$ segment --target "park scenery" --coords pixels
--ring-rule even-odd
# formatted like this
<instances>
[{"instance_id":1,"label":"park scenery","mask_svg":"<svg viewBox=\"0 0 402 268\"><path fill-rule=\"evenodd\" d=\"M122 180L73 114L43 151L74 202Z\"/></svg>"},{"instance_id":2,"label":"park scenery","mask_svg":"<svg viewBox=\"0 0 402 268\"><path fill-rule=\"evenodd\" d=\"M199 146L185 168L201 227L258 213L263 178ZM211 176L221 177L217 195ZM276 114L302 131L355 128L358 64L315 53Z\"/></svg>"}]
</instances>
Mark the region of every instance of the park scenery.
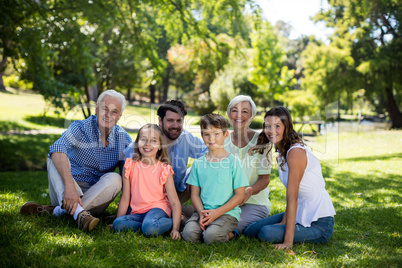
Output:
<instances>
[{"instance_id":1,"label":"park scenery","mask_svg":"<svg viewBox=\"0 0 402 268\"><path fill-rule=\"evenodd\" d=\"M355 0L321 1L323 8L311 19L331 29L331 35L324 40L304 35L291 39L292 26L286 18L273 24L268 21L257 1L250 0L216 1L90 1L30 1L10 0L0 6L0 267L306 267L402 267L402 117L400 108L402 101L402 8L400 1L359 1ZM242 235L222 244L189 243L182 240L173 242L168 235L149 238L140 233L112 231L109 227L117 212L120 194L109 206L92 233L81 231L71 216L29 216L20 214L21 205L30 201L50 206L46 165L49 149L74 120L81 120L95 114L95 100L106 89L115 89L126 97L127 105L118 123L134 140L140 127L148 123L158 123L156 112L159 106L168 100L180 99L188 109L183 128L200 138L200 116L214 112L228 118L226 110L231 99L240 94L251 96L257 106L257 114L249 127L258 132L262 131L265 112L276 106L284 106L291 112L296 130L320 161L326 188L336 211L334 232L330 241L323 244L295 244L291 249L279 250L269 243ZM286 205L286 189L280 180L274 151L269 196L272 207L269 215L284 212Z\"/></svg>"}]
</instances>

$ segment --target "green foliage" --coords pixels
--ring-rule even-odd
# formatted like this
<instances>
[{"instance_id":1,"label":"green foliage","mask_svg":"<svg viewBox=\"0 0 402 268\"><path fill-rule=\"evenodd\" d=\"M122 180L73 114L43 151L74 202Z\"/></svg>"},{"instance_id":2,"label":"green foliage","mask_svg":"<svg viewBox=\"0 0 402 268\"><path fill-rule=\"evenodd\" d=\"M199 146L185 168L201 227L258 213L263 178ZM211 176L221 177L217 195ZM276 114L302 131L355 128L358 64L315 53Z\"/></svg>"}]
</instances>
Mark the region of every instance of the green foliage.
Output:
<instances>
[{"instance_id":1,"label":"green foliage","mask_svg":"<svg viewBox=\"0 0 402 268\"><path fill-rule=\"evenodd\" d=\"M7 87L11 87L16 89L20 89L29 90L33 88L33 86L32 82L28 82L20 80L18 76L14 74L2 78L4 79L4 85Z\"/></svg>"},{"instance_id":2,"label":"green foliage","mask_svg":"<svg viewBox=\"0 0 402 268\"><path fill-rule=\"evenodd\" d=\"M318 48L320 54L337 65L329 64L325 66L320 65L322 59L318 57L306 64L318 72L306 74L307 84L320 89L325 94L330 95L335 89L347 93L349 100L352 92L362 88L366 90L366 96L376 108L379 113L385 108L388 112L394 128L402 128L402 115L399 107L402 102L401 96L402 68L402 33L402 4L398 1L390 1L386 0L374 1L340 0L342 1L329 1L330 6L329 10L321 12L314 19L326 22L327 26L335 28L331 44L326 48ZM317 51L311 50L307 53L311 60ZM327 101L327 97L318 96L322 100ZM323 50L327 50L327 52L322 55Z\"/></svg>"},{"instance_id":3,"label":"green foliage","mask_svg":"<svg viewBox=\"0 0 402 268\"><path fill-rule=\"evenodd\" d=\"M329 45L321 44L310 44L303 53L305 70L304 71L305 78L302 83L303 88L306 88L312 91L319 101L321 106L324 106L335 101L341 97L342 93L346 93L346 97L345 102L349 104L352 97L352 93L360 89L359 85L362 81L354 66L355 62L351 55L350 44L345 40L338 38L337 42L333 42Z\"/></svg>"},{"instance_id":4,"label":"green foliage","mask_svg":"<svg viewBox=\"0 0 402 268\"><path fill-rule=\"evenodd\" d=\"M250 54L248 50L244 49L241 53L236 53L232 52L229 58L229 62L228 63L223 70L219 72L216 78L212 84L210 89L211 93L212 102L222 110L226 109L230 101L237 95L242 94L253 96L257 90L257 86L248 80L250 75L248 66L247 59Z\"/></svg>"},{"instance_id":5,"label":"green foliage","mask_svg":"<svg viewBox=\"0 0 402 268\"><path fill-rule=\"evenodd\" d=\"M242 28L243 16L248 1L237 1L213 3L206 1L169 2L163 1L139 2L130 0L123 3L99 1L37 1L31 2L12 0L1 11L2 32L0 34L0 50L4 59L10 57L14 62L20 58L25 65L16 69L23 79L33 83L33 89L40 93L54 106L66 110L78 104L89 103L91 99L96 99L98 93L90 91L91 86L101 92L106 89L113 88L122 91L128 91L129 98L132 89L139 86L149 87L152 94L163 89L163 98L166 98L172 73L166 57L168 49L176 44L200 44L195 51L197 62L192 66L199 66L193 85L198 93L209 92L209 86L213 80L217 70L222 69L227 57L229 49L219 34L225 32L235 35L244 33ZM226 17L230 17L231 22L227 24ZM89 117L89 109L84 115ZM208 104L213 107L212 101Z\"/></svg>"},{"instance_id":6,"label":"green foliage","mask_svg":"<svg viewBox=\"0 0 402 268\"><path fill-rule=\"evenodd\" d=\"M284 67L285 53L282 47L280 46L278 37L274 31L271 25L268 21L255 21L253 31L250 36L252 49L253 49L251 61L251 77L250 81L258 86L259 104L266 107L269 100L273 107L273 101L279 99L279 96L295 83L295 79L293 78L294 70L289 70L287 66Z\"/></svg>"},{"instance_id":7,"label":"green foliage","mask_svg":"<svg viewBox=\"0 0 402 268\"><path fill-rule=\"evenodd\" d=\"M292 90L284 93L280 99L284 104L291 112L294 119L313 115L319 108L317 100L314 94L307 90Z\"/></svg>"}]
</instances>

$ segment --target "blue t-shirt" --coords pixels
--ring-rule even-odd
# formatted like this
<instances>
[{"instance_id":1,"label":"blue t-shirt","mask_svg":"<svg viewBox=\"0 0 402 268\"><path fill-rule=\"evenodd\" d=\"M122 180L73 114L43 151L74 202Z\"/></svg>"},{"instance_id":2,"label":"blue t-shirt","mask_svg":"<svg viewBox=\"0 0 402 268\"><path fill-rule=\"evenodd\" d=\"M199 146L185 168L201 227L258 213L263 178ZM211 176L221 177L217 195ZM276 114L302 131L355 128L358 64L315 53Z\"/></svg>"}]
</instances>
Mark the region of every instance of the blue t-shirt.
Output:
<instances>
[{"instance_id":1,"label":"blue t-shirt","mask_svg":"<svg viewBox=\"0 0 402 268\"><path fill-rule=\"evenodd\" d=\"M240 160L231 154L226 158L219 162L208 162L204 156L194 161L190 175L187 182L188 184L200 187L200 197L204 207L206 210L219 208L229 201L233 197L235 189L248 186L248 180L245 172L241 165ZM225 213L235 217L238 221L240 218L241 209L237 206L233 209Z\"/></svg>"},{"instance_id":2,"label":"blue t-shirt","mask_svg":"<svg viewBox=\"0 0 402 268\"><path fill-rule=\"evenodd\" d=\"M92 185L98 182L100 177L109 172L113 172L118 165L121 172L124 164L124 149L129 145L132 140L128 133L122 128L116 125L113 127L108 139L109 144L104 148L102 142L100 132L97 125L97 116L93 115L84 120L77 120L71 123L69 127L55 143L49 147L49 158L53 152L59 152L67 154L71 165L71 171L73 178L77 181L87 182Z\"/></svg>"}]
</instances>

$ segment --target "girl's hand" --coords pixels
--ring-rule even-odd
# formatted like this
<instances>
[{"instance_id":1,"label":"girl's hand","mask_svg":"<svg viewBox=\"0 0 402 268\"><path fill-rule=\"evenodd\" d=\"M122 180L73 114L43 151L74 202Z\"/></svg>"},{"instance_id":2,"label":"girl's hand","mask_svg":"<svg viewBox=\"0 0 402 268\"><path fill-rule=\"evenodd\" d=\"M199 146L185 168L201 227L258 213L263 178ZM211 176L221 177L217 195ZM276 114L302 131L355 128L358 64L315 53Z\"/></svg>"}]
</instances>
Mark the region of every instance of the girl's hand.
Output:
<instances>
[{"instance_id":1,"label":"girl's hand","mask_svg":"<svg viewBox=\"0 0 402 268\"><path fill-rule=\"evenodd\" d=\"M277 225L286 225L286 219L287 218L283 217L282 221L278 223L274 224Z\"/></svg>"},{"instance_id":2,"label":"girl's hand","mask_svg":"<svg viewBox=\"0 0 402 268\"><path fill-rule=\"evenodd\" d=\"M172 230L170 233L171 239L174 240L179 240L181 239L181 235L180 232L176 230Z\"/></svg>"},{"instance_id":3,"label":"girl's hand","mask_svg":"<svg viewBox=\"0 0 402 268\"><path fill-rule=\"evenodd\" d=\"M293 243L283 242L285 243L279 244L274 245L275 248L278 249L290 249L292 247Z\"/></svg>"}]
</instances>

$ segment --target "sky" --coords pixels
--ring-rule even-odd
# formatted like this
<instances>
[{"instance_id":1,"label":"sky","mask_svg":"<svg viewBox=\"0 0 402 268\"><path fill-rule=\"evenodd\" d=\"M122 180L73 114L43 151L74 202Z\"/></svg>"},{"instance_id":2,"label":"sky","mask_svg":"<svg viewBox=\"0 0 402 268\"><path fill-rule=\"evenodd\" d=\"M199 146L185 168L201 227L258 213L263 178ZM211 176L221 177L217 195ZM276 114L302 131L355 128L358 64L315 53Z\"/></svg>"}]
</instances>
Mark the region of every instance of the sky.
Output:
<instances>
[{"instance_id":1,"label":"sky","mask_svg":"<svg viewBox=\"0 0 402 268\"><path fill-rule=\"evenodd\" d=\"M286 22L291 24L292 28L290 39L294 39L302 35L315 35L317 39L320 39L325 42L332 31L330 29L326 29L323 23L315 23L309 19L322 9L327 9L328 5L327 0L256 0L263 10L263 16L274 25L279 20Z\"/></svg>"}]
</instances>

